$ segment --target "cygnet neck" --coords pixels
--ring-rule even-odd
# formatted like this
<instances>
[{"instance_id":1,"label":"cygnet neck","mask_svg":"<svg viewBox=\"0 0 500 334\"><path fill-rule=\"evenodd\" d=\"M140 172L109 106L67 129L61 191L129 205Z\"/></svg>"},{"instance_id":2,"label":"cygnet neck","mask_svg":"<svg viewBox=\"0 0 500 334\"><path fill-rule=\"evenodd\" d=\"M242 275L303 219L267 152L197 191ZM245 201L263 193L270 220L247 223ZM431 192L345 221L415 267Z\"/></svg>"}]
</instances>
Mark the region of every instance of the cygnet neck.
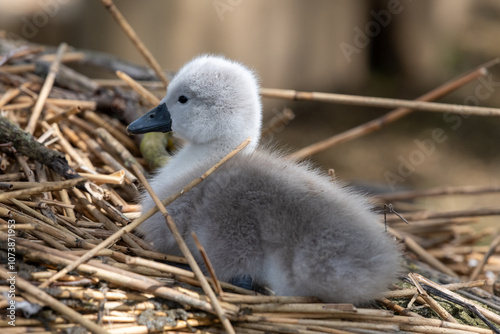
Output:
<instances>
[{"instance_id":1,"label":"cygnet neck","mask_svg":"<svg viewBox=\"0 0 500 334\"><path fill-rule=\"evenodd\" d=\"M245 140L250 137L252 142L240 153L249 153L255 150L258 144L260 137L260 129L257 131L240 133L240 135L230 139L228 138L218 138L212 141L200 143L190 142L183 148L179 152L179 157L183 156L190 159L190 163L200 162L201 163L210 161L214 163L221 159L233 150Z\"/></svg>"}]
</instances>

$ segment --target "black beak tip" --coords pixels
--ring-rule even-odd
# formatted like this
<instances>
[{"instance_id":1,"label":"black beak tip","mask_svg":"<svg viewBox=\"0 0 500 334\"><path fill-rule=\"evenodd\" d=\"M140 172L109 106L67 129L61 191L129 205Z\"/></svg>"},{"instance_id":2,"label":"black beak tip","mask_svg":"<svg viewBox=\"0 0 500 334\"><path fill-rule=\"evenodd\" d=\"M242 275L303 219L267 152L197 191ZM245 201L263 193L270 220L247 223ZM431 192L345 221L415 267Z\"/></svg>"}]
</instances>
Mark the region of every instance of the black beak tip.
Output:
<instances>
[{"instance_id":1,"label":"black beak tip","mask_svg":"<svg viewBox=\"0 0 500 334\"><path fill-rule=\"evenodd\" d=\"M142 134L150 132L168 132L172 131L171 127L172 121L170 117L168 110L164 104L160 104L160 105L147 113L138 119L129 124L127 128L127 134Z\"/></svg>"},{"instance_id":2,"label":"black beak tip","mask_svg":"<svg viewBox=\"0 0 500 334\"><path fill-rule=\"evenodd\" d=\"M141 134L140 127L136 127L138 126L136 124L137 120L128 125L126 129L127 134Z\"/></svg>"},{"instance_id":3,"label":"black beak tip","mask_svg":"<svg viewBox=\"0 0 500 334\"><path fill-rule=\"evenodd\" d=\"M128 125L126 129L127 134L131 135L136 134L138 134L137 131L133 125L133 123L132 123Z\"/></svg>"}]
</instances>

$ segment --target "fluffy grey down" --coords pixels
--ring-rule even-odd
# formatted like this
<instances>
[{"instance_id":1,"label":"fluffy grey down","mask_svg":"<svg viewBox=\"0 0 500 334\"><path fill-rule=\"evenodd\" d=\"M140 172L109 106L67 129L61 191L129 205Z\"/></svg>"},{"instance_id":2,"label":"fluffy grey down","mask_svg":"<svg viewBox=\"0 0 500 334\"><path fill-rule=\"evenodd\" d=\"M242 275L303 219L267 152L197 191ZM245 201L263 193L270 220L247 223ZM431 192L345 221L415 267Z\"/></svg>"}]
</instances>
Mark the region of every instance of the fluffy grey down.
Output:
<instances>
[{"instance_id":1,"label":"fluffy grey down","mask_svg":"<svg viewBox=\"0 0 500 334\"><path fill-rule=\"evenodd\" d=\"M257 284L268 286L279 295L302 296L315 296L327 302L360 303L380 297L400 271L400 250L393 238L385 232L365 197L341 185L307 163L298 163L268 149L248 148L238 154L207 179L167 207L194 256L202 263L198 250L194 246L190 233L195 232L206 250L219 279L226 281L238 276L250 275ZM258 141L261 113L258 92L247 88L259 89L254 75L243 66L220 57L202 56L187 64L172 81L164 100L172 117L172 128L189 142L173 159L172 163L159 170L150 182L154 190L161 200L178 191L189 182L202 174L250 134ZM138 231L158 250L170 254L181 255L162 215L156 214L139 227ZM227 106L232 96L223 96L225 106L221 108L214 100L219 100L224 88L234 82L231 93L238 87L242 75L252 81L239 93L234 107ZM213 92L201 83L205 79L223 81L216 84ZM144 212L154 205L149 195L145 195L142 202ZM181 94L190 98L188 103L180 105L176 99ZM187 119L195 130L184 129L179 123ZM202 124L196 124L200 109L205 113ZM206 138L197 141L197 132L202 132L202 127ZM224 136L224 124L227 120L230 128ZM238 104L241 99L249 101ZM217 129L207 131L212 126Z\"/></svg>"}]
</instances>

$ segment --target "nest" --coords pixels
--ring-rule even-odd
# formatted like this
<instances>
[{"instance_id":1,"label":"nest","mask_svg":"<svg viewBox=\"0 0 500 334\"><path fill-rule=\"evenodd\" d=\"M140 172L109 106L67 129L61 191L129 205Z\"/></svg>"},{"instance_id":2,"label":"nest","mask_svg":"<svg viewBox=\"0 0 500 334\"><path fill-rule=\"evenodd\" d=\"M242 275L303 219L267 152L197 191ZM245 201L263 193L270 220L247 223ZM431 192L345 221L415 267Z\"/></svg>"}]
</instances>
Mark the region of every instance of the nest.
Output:
<instances>
[{"instance_id":1,"label":"nest","mask_svg":"<svg viewBox=\"0 0 500 334\"><path fill-rule=\"evenodd\" d=\"M379 218L386 221L389 231L405 245L408 277L403 277L380 299L362 308L349 304L325 304L314 298L267 295L218 281L214 272L204 279L190 257L179 257L158 253L133 232L133 228L146 219L148 213L141 215L136 201L141 185L148 186L143 174L147 166L161 165L167 158L166 145L176 146L171 139L157 134L142 140L142 152L153 151L144 158L138 148L140 139L127 136L124 126L158 101L158 95L163 93L164 82L154 81L155 75L147 68L127 63L108 55L68 49L64 44L57 49L8 40L4 35L0 40L0 197L1 316L0 326L10 333L41 332L147 333L152 332L224 333L384 333L400 331L419 333L498 333L500 301L495 294L495 278L500 268L500 258L495 253L500 237L495 237L489 246L476 246L478 241L491 234L491 229L478 231L472 227L478 216L500 214L498 208L444 212L431 212L409 201L419 197L499 192L499 187L447 187L418 192L395 193L376 196L375 201L386 208ZM119 73L120 80L95 80L67 67L68 63ZM352 138L353 132L348 131L302 151L296 157L308 156L323 147ZM263 94L285 97L314 99L314 94L302 94L263 89ZM287 108L278 118L274 118L264 134L294 118ZM408 110L399 109L382 117L387 122L408 114ZM373 130L375 122L359 126L358 136ZM185 187L184 192L200 183L210 171ZM175 224L164 211L167 224L175 235ZM163 200L164 205L182 194ZM181 269L189 263L193 270ZM204 265L210 268L209 258Z\"/></svg>"}]
</instances>

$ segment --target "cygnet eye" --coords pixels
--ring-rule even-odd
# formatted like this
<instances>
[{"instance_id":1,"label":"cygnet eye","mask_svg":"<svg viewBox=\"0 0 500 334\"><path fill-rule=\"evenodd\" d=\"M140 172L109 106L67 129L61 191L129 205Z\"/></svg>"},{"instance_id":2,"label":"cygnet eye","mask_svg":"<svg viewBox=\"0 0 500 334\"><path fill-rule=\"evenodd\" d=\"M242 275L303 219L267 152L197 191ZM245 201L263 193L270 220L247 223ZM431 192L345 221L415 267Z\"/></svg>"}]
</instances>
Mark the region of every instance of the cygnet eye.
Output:
<instances>
[{"instance_id":1,"label":"cygnet eye","mask_svg":"<svg viewBox=\"0 0 500 334\"><path fill-rule=\"evenodd\" d=\"M186 96L182 95L178 98L178 100L180 103L185 104L188 100L188 98Z\"/></svg>"}]
</instances>

